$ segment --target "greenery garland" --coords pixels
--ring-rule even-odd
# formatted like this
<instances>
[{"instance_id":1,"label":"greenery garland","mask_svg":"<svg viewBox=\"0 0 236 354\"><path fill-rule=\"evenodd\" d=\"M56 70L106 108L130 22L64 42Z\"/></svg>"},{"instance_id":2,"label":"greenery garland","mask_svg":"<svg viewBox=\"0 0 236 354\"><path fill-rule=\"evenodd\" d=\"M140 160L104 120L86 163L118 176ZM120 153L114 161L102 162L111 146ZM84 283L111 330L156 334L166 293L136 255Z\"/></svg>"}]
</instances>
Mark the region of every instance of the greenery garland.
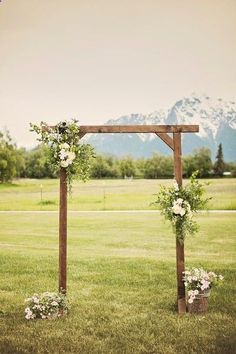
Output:
<instances>
[{"instance_id":1,"label":"greenery garland","mask_svg":"<svg viewBox=\"0 0 236 354\"><path fill-rule=\"evenodd\" d=\"M90 144L80 144L80 142L78 121L73 119L71 122L66 121L58 123L56 126L52 127L48 126L44 121L37 125L30 123L31 131L35 131L39 136L37 140L45 144L49 147L49 161L54 167L57 172L62 168L66 170L68 188L70 192L74 178L78 178L86 181L89 177L89 173L91 165L91 161L94 156L94 151Z\"/></svg>"},{"instance_id":2,"label":"greenery garland","mask_svg":"<svg viewBox=\"0 0 236 354\"><path fill-rule=\"evenodd\" d=\"M191 175L190 182L185 186L179 187L176 181L174 180L173 186L166 188L168 187L161 186L160 192L157 195L157 199L153 204L159 204L163 215L167 219L172 223L174 233L175 233L178 240L183 243L185 238L189 234L193 234L198 231L198 227L197 223L194 219L194 215L196 214L198 210L203 209L211 198L204 198L203 196L205 192L203 184L196 180L198 172L196 172Z\"/></svg>"}]
</instances>

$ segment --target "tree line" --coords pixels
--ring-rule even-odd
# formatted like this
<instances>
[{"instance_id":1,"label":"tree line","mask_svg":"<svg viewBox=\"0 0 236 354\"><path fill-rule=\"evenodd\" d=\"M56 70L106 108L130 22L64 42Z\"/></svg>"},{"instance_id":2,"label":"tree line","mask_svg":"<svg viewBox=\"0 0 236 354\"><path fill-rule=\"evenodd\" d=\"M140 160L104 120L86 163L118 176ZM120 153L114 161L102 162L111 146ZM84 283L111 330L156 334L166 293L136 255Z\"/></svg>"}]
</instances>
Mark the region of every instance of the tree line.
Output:
<instances>
[{"instance_id":1,"label":"tree line","mask_svg":"<svg viewBox=\"0 0 236 354\"><path fill-rule=\"evenodd\" d=\"M16 145L12 140L10 135L7 130L6 132L0 132L0 182L3 183L9 182L18 177L23 178L56 178L57 174L48 160L48 147L40 145L31 150L27 150L23 148L18 149ZM91 178L99 179L102 178L145 178L149 179L166 178L173 178L173 158L170 156L166 156L155 153L150 157L146 158L140 158L136 159L130 156L119 158L108 155L97 155L92 164L91 171ZM220 143L214 163L211 158L211 151L207 148L201 148L188 155L183 158L183 173L184 177L190 177L194 171L198 170L200 178L213 177L222 177L225 171L230 172L232 176L236 176L236 163L224 163L222 146Z\"/></svg>"}]
</instances>

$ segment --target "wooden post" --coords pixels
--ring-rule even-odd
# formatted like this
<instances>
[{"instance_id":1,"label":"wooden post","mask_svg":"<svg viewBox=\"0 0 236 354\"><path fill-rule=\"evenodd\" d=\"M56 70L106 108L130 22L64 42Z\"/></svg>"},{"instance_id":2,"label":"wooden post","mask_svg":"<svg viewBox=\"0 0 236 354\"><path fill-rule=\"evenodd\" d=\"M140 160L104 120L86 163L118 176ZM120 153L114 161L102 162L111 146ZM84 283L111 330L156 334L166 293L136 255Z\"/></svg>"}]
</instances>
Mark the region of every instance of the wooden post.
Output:
<instances>
[{"instance_id":1,"label":"wooden post","mask_svg":"<svg viewBox=\"0 0 236 354\"><path fill-rule=\"evenodd\" d=\"M182 278L185 270L184 249L184 242L181 243L176 237L176 260L177 282L177 295L178 313L181 314L187 313L186 312L185 287ZM182 184L182 159L181 154L182 156L181 145L181 133L173 133L174 149L174 170L175 178L179 186L183 185Z\"/></svg>"},{"instance_id":2,"label":"wooden post","mask_svg":"<svg viewBox=\"0 0 236 354\"><path fill-rule=\"evenodd\" d=\"M65 295L67 286L66 287L67 279L67 181L66 170L63 168L61 168L60 173L60 198L59 221L59 292L63 292Z\"/></svg>"}]
</instances>

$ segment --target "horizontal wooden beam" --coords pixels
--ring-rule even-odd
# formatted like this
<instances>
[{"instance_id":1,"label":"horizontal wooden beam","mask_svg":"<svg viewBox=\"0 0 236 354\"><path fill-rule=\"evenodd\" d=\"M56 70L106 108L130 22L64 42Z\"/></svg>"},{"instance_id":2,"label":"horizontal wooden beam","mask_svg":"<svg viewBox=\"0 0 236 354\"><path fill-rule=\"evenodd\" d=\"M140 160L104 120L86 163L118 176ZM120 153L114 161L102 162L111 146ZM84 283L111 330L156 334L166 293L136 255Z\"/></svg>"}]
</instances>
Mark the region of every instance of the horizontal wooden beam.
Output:
<instances>
[{"instance_id":1,"label":"horizontal wooden beam","mask_svg":"<svg viewBox=\"0 0 236 354\"><path fill-rule=\"evenodd\" d=\"M136 133L178 133L176 132L185 133L192 133L199 132L199 126L197 125L85 125L87 126L84 125L80 126L80 133Z\"/></svg>"}]
</instances>

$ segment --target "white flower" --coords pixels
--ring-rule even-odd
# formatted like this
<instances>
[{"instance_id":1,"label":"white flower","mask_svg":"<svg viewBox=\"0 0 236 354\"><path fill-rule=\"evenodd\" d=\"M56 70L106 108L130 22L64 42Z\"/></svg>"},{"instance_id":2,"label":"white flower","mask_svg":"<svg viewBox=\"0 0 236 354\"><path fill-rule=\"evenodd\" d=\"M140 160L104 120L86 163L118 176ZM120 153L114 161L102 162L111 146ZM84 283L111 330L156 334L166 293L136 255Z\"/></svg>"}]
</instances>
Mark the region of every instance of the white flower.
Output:
<instances>
[{"instance_id":1,"label":"white flower","mask_svg":"<svg viewBox=\"0 0 236 354\"><path fill-rule=\"evenodd\" d=\"M76 156L74 152L68 152L68 159L73 160L74 160Z\"/></svg>"},{"instance_id":2,"label":"white flower","mask_svg":"<svg viewBox=\"0 0 236 354\"><path fill-rule=\"evenodd\" d=\"M176 202L178 204L182 204L183 200L182 198L178 198Z\"/></svg>"},{"instance_id":3,"label":"white flower","mask_svg":"<svg viewBox=\"0 0 236 354\"><path fill-rule=\"evenodd\" d=\"M202 285L201 286L201 290L204 290L209 288L210 282L203 280L205 281L201 281Z\"/></svg>"},{"instance_id":4,"label":"white flower","mask_svg":"<svg viewBox=\"0 0 236 354\"><path fill-rule=\"evenodd\" d=\"M225 278L221 275L219 275L219 279L222 280Z\"/></svg>"},{"instance_id":5,"label":"white flower","mask_svg":"<svg viewBox=\"0 0 236 354\"><path fill-rule=\"evenodd\" d=\"M67 150L71 147L70 146L68 143L64 143L60 145L60 148L63 149Z\"/></svg>"},{"instance_id":6,"label":"white flower","mask_svg":"<svg viewBox=\"0 0 236 354\"><path fill-rule=\"evenodd\" d=\"M172 207L172 210L174 214L182 216L185 215L186 211L185 212L184 208L182 208L180 204L175 201Z\"/></svg>"},{"instance_id":7,"label":"white flower","mask_svg":"<svg viewBox=\"0 0 236 354\"><path fill-rule=\"evenodd\" d=\"M61 161L60 165L62 165L60 166L64 168L68 167L69 164L69 160L63 160L64 161Z\"/></svg>"},{"instance_id":8,"label":"white flower","mask_svg":"<svg viewBox=\"0 0 236 354\"><path fill-rule=\"evenodd\" d=\"M55 301L54 301L50 304L53 306L58 306L58 303Z\"/></svg>"},{"instance_id":9,"label":"white flower","mask_svg":"<svg viewBox=\"0 0 236 354\"><path fill-rule=\"evenodd\" d=\"M173 213L177 215L180 214L181 209L182 209L179 205L175 204L172 206L172 211L175 212Z\"/></svg>"},{"instance_id":10,"label":"white flower","mask_svg":"<svg viewBox=\"0 0 236 354\"><path fill-rule=\"evenodd\" d=\"M59 152L59 156L61 160L63 160L67 158L68 156L68 152L67 152L63 149Z\"/></svg>"},{"instance_id":11,"label":"white flower","mask_svg":"<svg viewBox=\"0 0 236 354\"><path fill-rule=\"evenodd\" d=\"M188 303L193 303L193 298L191 296L188 300Z\"/></svg>"},{"instance_id":12,"label":"white flower","mask_svg":"<svg viewBox=\"0 0 236 354\"><path fill-rule=\"evenodd\" d=\"M179 191L179 187L177 182L175 179L173 182L173 186L175 190L175 191Z\"/></svg>"},{"instance_id":13,"label":"white flower","mask_svg":"<svg viewBox=\"0 0 236 354\"><path fill-rule=\"evenodd\" d=\"M28 307L25 311L26 313L26 317L27 316L31 317L33 313ZM27 310L28 311L26 311L26 310Z\"/></svg>"}]
</instances>

